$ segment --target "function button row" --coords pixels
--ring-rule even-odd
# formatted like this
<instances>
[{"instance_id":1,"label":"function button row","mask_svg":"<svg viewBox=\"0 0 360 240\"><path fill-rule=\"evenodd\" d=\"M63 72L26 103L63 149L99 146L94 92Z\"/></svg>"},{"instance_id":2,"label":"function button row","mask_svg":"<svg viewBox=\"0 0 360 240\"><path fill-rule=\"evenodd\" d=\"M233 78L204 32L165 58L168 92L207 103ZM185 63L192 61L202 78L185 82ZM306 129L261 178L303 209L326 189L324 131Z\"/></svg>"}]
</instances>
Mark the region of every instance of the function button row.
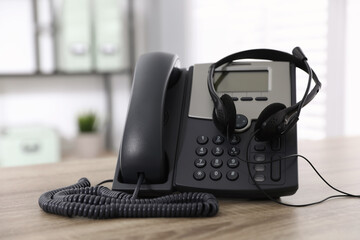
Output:
<instances>
[{"instance_id":1,"label":"function button row","mask_svg":"<svg viewBox=\"0 0 360 240\"><path fill-rule=\"evenodd\" d=\"M240 100L243 101L253 101L253 97L241 97ZM258 101L266 101L269 99L266 97L256 97L255 100ZM237 101L240 99L237 97L232 97L233 101Z\"/></svg>"},{"instance_id":2,"label":"function button row","mask_svg":"<svg viewBox=\"0 0 360 240\"><path fill-rule=\"evenodd\" d=\"M239 176L239 173L236 171L232 170L227 172L226 177L228 180L233 181L237 180ZM201 170L196 170L193 175L194 179L199 181L202 180L206 177L206 173L205 172ZM215 181L220 180L222 177L222 173L218 170L214 170L210 172L210 178Z\"/></svg>"}]
</instances>

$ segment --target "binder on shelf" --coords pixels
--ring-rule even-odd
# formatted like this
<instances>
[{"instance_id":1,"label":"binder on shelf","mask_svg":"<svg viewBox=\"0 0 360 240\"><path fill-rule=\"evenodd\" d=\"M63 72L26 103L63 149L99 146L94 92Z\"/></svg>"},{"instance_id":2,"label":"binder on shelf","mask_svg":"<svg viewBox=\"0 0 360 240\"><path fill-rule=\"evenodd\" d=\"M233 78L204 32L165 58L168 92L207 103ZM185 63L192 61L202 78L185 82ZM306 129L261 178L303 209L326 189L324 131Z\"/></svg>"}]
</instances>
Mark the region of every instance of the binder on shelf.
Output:
<instances>
[{"instance_id":1,"label":"binder on shelf","mask_svg":"<svg viewBox=\"0 0 360 240\"><path fill-rule=\"evenodd\" d=\"M25 0L18 0L16 1L0 1L0 30L1 34L0 41L0 74L31 74L36 72L36 61L35 40L34 36L35 28L33 18L31 1Z\"/></svg>"},{"instance_id":2,"label":"binder on shelf","mask_svg":"<svg viewBox=\"0 0 360 240\"><path fill-rule=\"evenodd\" d=\"M55 71L55 53L54 38L53 40L54 34L53 23L54 17L52 11L51 0L37 0L37 5L38 23L37 21L39 48L39 70L41 73L50 74Z\"/></svg>"},{"instance_id":3,"label":"binder on shelf","mask_svg":"<svg viewBox=\"0 0 360 240\"><path fill-rule=\"evenodd\" d=\"M92 61L91 27L91 8L90 1L86 0L63 0L61 12L58 21L59 25L58 26L58 67L60 71L69 72L89 72L93 70Z\"/></svg>"},{"instance_id":4,"label":"binder on shelf","mask_svg":"<svg viewBox=\"0 0 360 240\"><path fill-rule=\"evenodd\" d=\"M126 46L125 11L118 0L94 0L93 4L94 22L94 42L95 70L99 72L115 72L128 68L128 54Z\"/></svg>"}]
</instances>

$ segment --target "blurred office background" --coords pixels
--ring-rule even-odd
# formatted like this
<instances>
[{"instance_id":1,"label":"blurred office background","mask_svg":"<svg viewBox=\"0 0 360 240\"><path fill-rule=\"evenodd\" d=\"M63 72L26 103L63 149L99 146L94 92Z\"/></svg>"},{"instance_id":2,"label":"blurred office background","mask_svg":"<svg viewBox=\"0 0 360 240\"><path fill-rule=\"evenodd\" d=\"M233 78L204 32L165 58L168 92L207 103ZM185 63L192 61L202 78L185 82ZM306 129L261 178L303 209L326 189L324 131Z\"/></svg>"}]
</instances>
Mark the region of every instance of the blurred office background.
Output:
<instances>
[{"instance_id":1,"label":"blurred office background","mask_svg":"<svg viewBox=\"0 0 360 240\"><path fill-rule=\"evenodd\" d=\"M128 105L135 61L140 54L151 51L164 51L179 54L183 67L189 67L195 63L212 62L234 52L255 48L272 48L289 52L296 46L301 46L323 84L321 92L311 104L303 110L298 129L299 139L318 139L330 137L359 135L358 91L360 84L357 74L360 36L357 24L360 20L360 2L355 0L258 0L254 1L240 0L87 0L0 0L0 166L7 166L56 161L85 155L78 148L93 149L90 144L103 145L93 156L117 153L120 143ZM87 144L88 138L79 143L83 135L79 129L79 116L90 115L95 112L97 141ZM302 96L308 76L298 71L298 96Z\"/></svg>"}]
</instances>

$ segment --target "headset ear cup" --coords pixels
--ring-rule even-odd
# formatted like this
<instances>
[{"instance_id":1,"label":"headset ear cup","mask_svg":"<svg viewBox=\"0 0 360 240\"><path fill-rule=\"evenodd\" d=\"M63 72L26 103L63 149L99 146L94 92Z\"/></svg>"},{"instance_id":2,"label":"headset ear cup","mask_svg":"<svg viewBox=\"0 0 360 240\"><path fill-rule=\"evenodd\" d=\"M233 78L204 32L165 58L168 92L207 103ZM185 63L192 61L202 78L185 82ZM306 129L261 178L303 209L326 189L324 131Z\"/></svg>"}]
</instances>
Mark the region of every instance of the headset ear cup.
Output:
<instances>
[{"instance_id":1,"label":"headset ear cup","mask_svg":"<svg viewBox=\"0 0 360 240\"><path fill-rule=\"evenodd\" d=\"M226 118L227 124L226 122L226 127L225 136L227 136L229 137L233 135L235 130L236 118L236 110L235 105L232 98L227 94L223 94L220 99L222 100L225 112Z\"/></svg>"},{"instance_id":2,"label":"headset ear cup","mask_svg":"<svg viewBox=\"0 0 360 240\"><path fill-rule=\"evenodd\" d=\"M225 94L220 98L220 100L219 107L213 111L213 121L218 130L225 136L228 136L228 134L232 135L234 131L235 127L236 115L236 111L235 106L232 99L229 95Z\"/></svg>"},{"instance_id":3,"label":"headset ear cup","mask_svg":"<svg viewBox=\"0 0 360 240\"><path fill-rule=\"evenodd\" d=\"M269 105L260 113L260 114L255 125L255 131L257 131L256 136L259 140L263 141L271 139L273 137L270 133L276 131L273 128L277 127L272 125L270 126L266 126L266 129L264 129L263 125L265 121L266 121L272 116L278 112L286 108L285 104L279 103L273 103Z\"/></svg>"}]
</instances>

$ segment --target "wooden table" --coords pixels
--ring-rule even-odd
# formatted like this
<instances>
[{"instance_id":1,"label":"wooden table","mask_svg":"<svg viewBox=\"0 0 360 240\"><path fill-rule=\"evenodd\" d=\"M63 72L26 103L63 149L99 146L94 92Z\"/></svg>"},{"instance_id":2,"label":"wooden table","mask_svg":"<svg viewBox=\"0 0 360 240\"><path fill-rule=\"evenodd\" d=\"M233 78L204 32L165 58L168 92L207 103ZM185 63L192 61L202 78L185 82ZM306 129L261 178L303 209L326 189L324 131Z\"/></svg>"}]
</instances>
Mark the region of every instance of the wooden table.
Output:
<instances>
[{"instance_id":1,"label":"wooden table","mask_svg":"<svg viewBox=\"0 0 360 240\"><path fill-rule=\"evenodd\" d=\"M82 218L68 218L45 213L39 207L37 202L40 195L45 191L72 184L84 176L88 177L93 185L105 179L113 178L116 161L116 157L110 157L102 159L66 161L56 164L38 165L21 167L5 168L0 169L0 239L267 239L360 239L360 199L334 199L320 205L304 208L293 208L281 206L268 201L256 201L220 199L220 211L217 216L212 218L148 219L126 219L94 220ZM356 152L360 145L360 138L340 138L318 141L302 141L299 145L299 152L307 156L330 183L348 192L360 193L360 157ZM328 195L336 193L330 189L322 182L305 162L300 160L299 167L300 189L294 196L281 198L290 203L302 203L318 200Z\"/></svg>"}]
</instances>

